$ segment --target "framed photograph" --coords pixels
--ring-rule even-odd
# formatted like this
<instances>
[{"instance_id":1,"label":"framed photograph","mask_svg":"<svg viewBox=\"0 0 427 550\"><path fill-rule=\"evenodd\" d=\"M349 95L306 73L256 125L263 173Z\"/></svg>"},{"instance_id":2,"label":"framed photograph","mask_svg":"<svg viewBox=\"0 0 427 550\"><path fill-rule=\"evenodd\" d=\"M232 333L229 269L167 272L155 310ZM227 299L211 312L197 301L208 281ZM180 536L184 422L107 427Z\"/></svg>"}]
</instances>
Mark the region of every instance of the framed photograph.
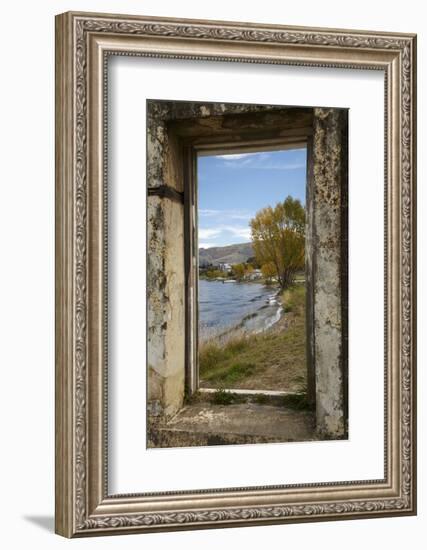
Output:
<instances>
[{"instance_id":1,"label":"framed photograph","mask_svg":"<svg viewBox=\"0 0 427 550\"><path fill-rule=\"evenodd\" d=\"M56 533L68 537L406 515L416 514L415 300L416 282L415 187L416 35L68 12L56 17Z\"/></svg>"}]
</instances>

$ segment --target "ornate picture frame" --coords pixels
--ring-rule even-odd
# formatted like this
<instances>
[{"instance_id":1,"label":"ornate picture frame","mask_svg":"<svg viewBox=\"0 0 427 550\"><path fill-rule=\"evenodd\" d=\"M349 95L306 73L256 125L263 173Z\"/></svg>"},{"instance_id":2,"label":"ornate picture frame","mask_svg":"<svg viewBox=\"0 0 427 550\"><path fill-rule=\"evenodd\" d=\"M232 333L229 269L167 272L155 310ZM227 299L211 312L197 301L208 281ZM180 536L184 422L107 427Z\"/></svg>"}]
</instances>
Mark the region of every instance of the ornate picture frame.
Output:
<instances>
[{"instance_id":1,"label":"ornate picture frame","mask_svg":"<svg viewBox=\"0 0 427 550\"><path fill-rule=\"evenodd\" d=\"M69 12L56 17L56 511L56 533L69 537L361 518L416 514L416 233L416 158L416 36L410 34L304 28L229 22L203 21ZM105 194L107 141L106 120L107 84L106 61L110 55L254 63L268 63L314 67L330 67L384 71L385 83L384 114L386 136L384 146L386 204L385 213L385 269L386 283L385 334L385 419L384 478L362 481L334 482L208 490L117 495L108 494L107 399L105 281Z\"/></svg>"}]
</instances>

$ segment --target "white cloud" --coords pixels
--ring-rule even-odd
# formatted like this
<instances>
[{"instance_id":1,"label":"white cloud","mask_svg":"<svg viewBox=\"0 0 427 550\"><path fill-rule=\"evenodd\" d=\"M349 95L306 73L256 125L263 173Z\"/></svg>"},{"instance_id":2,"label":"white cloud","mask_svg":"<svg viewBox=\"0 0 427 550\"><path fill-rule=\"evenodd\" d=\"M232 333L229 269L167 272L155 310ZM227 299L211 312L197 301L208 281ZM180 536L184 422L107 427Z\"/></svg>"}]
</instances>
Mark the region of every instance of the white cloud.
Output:
<instances>
[{"instance_id":1,"label":"white cloud","mask_svg":"<svg viewBox=\"0 0 427 550\"><path fill-rule=\"evenodd\" d=\"M216 155L215 158L218 158L226 160L239 160L243 158L249 157L253 154L251 153L244 153L240 154L230 154L220 155Z\"/></svg>"},{"instance_id":2,"label":"white cloud","mask_svg":"<svg viewBox=\"0 0 427 550\"><path fill-rule=\"evenodd\" d=\"M220 228L199 228L198 233L199 238L202 239L208 239L214 238L219 235L222 231L222 229Z\"/></svg>"},{"instance_id":3,"label":"white cloud","mask_svg":"<svg viewBox=\"0 0 427 550\"><path fill-rule=\"evenodd\" d=\"M240 220L244 220L249 222L249 219L253 217L253 214L232 214L229 216L231 219Z\"/></svg>"},{"instance_id":4,"label":"white cloud","mask_svg":"<svg viewBox=\"0 0 427 550\"><path fill-rule=\"evenodd\" d=\"M257 166L256 168L270 170L294 170L306 167L304 163L285 163L281 162L283 163L268 163Z\"/></svg>"},{"instance_id":5,"label":"white cloud","mask_svg":"<svg viewBox=\"0 0 427 550\"><path fill-rule=\"evenodd\" d=\"M241 220L248 221L254 214L248 210L230 209L221 210L211 209L198 209L199 217L219 218L220 221L228 219L233 220Z\"/></svg>"},{"instance_id":6,"label":"white cloud","mask_svg":"<svg viewBox=\"0 0 427 550\"><path fill-rule=\"evenodd\" d=\"M226 226L224 226L223 229L233 234L234 236L245 239L250 240L251 232L250 228L248 227Z\"/></svg>"},{"instance_id":7,"label":"white cloud","mask_svg":"<svg viewBox=\"0 0 427 550\"><path fill-rule=\"evenodd\" d=\"M198 245L199 248L203 248L207 249L209 248L227 246L222 243L212 242L214 243L199 242Z\"/></svg>"},{"instance_id":8,"label":"white cloud","mask_svg":"<svg viewBox=\"0 0 427 550\"><path fill-rule=\"evenodd\" d=\"M223 212L222 210L208 209L199 209L198 212L199 216L203 216L207 217L216 216L222 213Z\"/></svg>"},{"instance_id":9,"label":"white cloud","mask_svg":"<svg viewBox=\"0 0 427 550\"><path fill-rule=\"evenodd\" d=\"M262 170L297 170L305 167L305 163L300 161L293 161L285 162L282 160L274 162L274 154L263 152L258 153L248 153L224 155L218 155L215 157L224 161L227 167L236 169L249 167Z\"/></svg>"},{"instance_id":10,"label":"white cloud","mask_svg":"<svg viewBox=\"0 0 427 550\"><path fill-rule=\"evenodd\" d=\"M251 233L250 227L246 225L245 226L237 225L230 225L222 224L212 228L199 228L198 235L199 240L209 247L216 246L211 242L206 242L214 238L218 246L224 246L224 244L219 244L219 241L225 241L233 243L237 238L237 240L246 242L250 241ZM201 243L198 247L202 247Z\"/></svg>"}]
</instances>

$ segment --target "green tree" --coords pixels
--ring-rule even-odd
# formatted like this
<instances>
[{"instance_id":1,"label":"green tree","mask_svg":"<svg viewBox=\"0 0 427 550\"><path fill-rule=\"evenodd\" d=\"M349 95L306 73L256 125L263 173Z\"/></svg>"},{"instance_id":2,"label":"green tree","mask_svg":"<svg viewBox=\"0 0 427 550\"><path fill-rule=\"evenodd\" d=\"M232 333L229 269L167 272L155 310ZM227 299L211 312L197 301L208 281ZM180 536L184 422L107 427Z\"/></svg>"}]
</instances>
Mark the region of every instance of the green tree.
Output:
<instances>
[{"instance_id":1,"label":"green tree","mask_svg":"<svg viewBox=\"0 0 427 550\"><path fill-rule=\"evenodd\" d=\"M246 263L249 265L253 266L253 268L261 268L261 267L256 260L255 256L252 256L248 258Z\"/></svg>"},{"instance_id":2,"label":"green tree","mask_svg":"<svg viewBox=\"0 0 427 550\"><path fill-rule=\"evenodd\" d=\"M243 280L244 277L246 273L245 265L242 263L238 264L236 264L232 265L232 273L235 278L239 281Z\"/></svg>"},{"instance_id":3,"label":"green tree","mask_svg":"<svg viewBox=\"0 0 427 550\"><path fill-rule=\"evenodd\" d=\"M261 271L266 283L269 284L271 283L273 278L277 276L277 271L273 263L272 262L268 262L268 263L262 265L261 267Z\"/></svg>"},{"instance_id":4,"label":"green tree","mask_svg":"<svg viewBox=\"0 0 427 550\"><path fill-rule=\"evenodd\" d=\"M300 201L289 196L285 200L274 207L269 206L259 211L250 222L252 243L256 259L260 265L271 264L274 268L276 276L281 288L285 289L293 284L296 272L304 267L305 235L305 210Z\"/></svg>"},{"instance_id":5,"label":"green tree","mask_svg":"<svg viewBox=\"0 0 427 550\"><path fill-rule=\"evenodd\" d=\"M251 264L250 263L246 263L245 265L244 263L245 271L245 275L250 275L254 270L254 266Z\"/></svg>"},{"instance_id":6,"label":"green tree","mask_svg":"<svg viewBox=\"0 0 427 550\"><path fill-rule=\"evenodd\" d=\"M209 280L210 279L220 278L224 276L224 274L221 270L215 269L211 269L206 271L206 276Z\"/></svg>"}]
</instances>

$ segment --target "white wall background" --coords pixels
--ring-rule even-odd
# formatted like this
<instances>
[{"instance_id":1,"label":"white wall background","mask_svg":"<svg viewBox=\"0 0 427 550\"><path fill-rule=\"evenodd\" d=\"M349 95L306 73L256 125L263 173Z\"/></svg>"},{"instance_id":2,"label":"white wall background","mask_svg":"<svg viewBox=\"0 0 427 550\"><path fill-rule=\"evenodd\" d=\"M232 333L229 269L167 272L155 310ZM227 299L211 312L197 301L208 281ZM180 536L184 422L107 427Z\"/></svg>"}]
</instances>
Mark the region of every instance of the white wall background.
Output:
<instances>
[{"instance_id":1,"label":"white wall background","mask_svg":"<svg viewBox=\"0 0 427 550\"><path fill-rule=\"evenodd\" d=\"M54 14L72 9L76 10L273 23L414 32L419 34L419 63L418 86L420 99L425 89L425 70L422 2L407 0L404 4L391 0L348 2L330 0L287 3L270 0L254 3L247 0L204 2L193 0L147 0L143 2L100 0L27 2L15 0L2 6L1 49L2 53L0 134L1 148L0 242L2 255L0 292L1 354L0 414L1 424L0 484L2 529L0 540L3 548L64 548L67 544L79 548L140 548L145 546L153 550L172 545L178 549L232 547L236 545L250 549L268 546L307 548L311 544L320 549L336 550L344 545L347 549L374 548L378 545L387 550L402 548L421 548L427 525L426 509L425 442L426 407L422 397L426 389L426 377L423 371L426 298L422 283L425 273L425 225L422 213L427 207L423 184L425 172L421 152L425 149L426 117L423 103L419 105L419 293L419 482L419 517L353 521L117 537L68 541L53 535L54 486L54 150Z\"/></svg>"},{"instance_id":2,"label":"white wall background","mask_svg":"<svg viewBox=\"0 0 427 550\"><path fill-rule=\"evenodd\" d=\"M384 427L384 299L384 229L383 225L384 199L384 75L377 71L356 71L231 63L208 63L178 60L158 60L117 56L110 61L109 74L109 190L111 194L109 228L109 257L113 266L109 274L109 433L109 490L111 494L223 487L276 485L323 481L378 479L383 477ZM147 450L144 438L134 436L145 423L146 405L146 348L140 337L144 332L142 315L146 302L144 249L135 254L135 238L144 238L146 221L140 213L145 200L145 158L140 152L145 150L145 97L165 99L301 105L324 105L349 108L349 398L349 439L345 441L308 442L278 445L239 445ZM306 472L308 455L310 459L310 471ZM268 468L260 468L258 464L268 464Z\"/></svg>"}]
</instances>

